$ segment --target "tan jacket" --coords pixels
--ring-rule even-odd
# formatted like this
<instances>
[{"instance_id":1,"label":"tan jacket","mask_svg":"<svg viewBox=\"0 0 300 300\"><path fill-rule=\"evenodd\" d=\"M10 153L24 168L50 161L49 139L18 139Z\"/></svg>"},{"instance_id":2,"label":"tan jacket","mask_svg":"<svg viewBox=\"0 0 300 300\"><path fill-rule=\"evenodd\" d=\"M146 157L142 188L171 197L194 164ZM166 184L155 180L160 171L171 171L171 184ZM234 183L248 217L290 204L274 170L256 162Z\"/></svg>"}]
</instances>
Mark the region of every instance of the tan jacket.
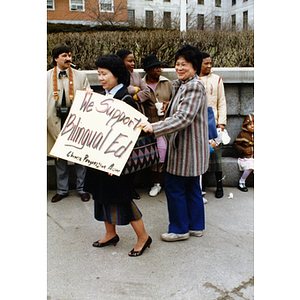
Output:
<instances>
[{"instance_id":1,"label":"tan jacket","mask_svg":"<svg viewBox=\"0 0 300 300\"><path fill-rule=\"evenodd\" d=\"M157 102L156 99L160 102L169 102L171 98L172 94L172 82L167 78L163 76L160 76L160 77L154 92L151 87L149 87L150 91L150 98L146 101L143 104L145 110L145 114L149 119L150 117L151 122L156 122L164 119L164 116L158 116L157 111L155 104ZM146 78L147 74L143 77L143 81L146 82Z\"/></svg>"},{"instance_id":2,"label":"tan jacket","mask_svg":"<svg viewBox=\"0 0 300 300\"><path fill-rule=\"evenodd\" d=\"M60 132L61 128L61 119L56 116L56 110L55 101L53 93L53 74L54 68L47 71L47 153L48 155L55 142ZM74 69L72 69L73 73L73 80L74 98L76 94L76 90L82 90L90 87L88 80L85 73ZM58 85L58 91L59 95L58 104L59 108L61 105L63 87L65 90L65 95L66 103L67 107L70 107L69 92L69 70L67 70L67 77L65 76L57 79ZM59 72L56 73L59 74Z\"/></svg>"},{"instance_id":3,"label":"tan jacket","mask_svg":"<svg viewBox=\"0 0 300 300\"><path fill-rule=\"evenodd\" d=\"M222 124L225 125L227 124L227 113L225 93L224 89L224 85L221 77L211 72L208 76L199 77L204 86L206 90L208 102L208 107L212 107L215 117L216 125Z\"/></svg>"}]
</instances>

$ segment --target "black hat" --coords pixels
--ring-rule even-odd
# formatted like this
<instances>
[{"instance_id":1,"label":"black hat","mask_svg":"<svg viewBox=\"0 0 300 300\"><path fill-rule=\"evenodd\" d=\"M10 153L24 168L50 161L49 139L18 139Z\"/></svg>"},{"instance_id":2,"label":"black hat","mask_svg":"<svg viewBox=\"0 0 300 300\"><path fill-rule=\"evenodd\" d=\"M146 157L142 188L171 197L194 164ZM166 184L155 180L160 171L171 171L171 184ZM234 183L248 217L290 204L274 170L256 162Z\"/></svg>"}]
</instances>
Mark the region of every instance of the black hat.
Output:
<instances>
[{"instance_id":1,"label":"black hat","mask_svg":"<svg viewBox=\"0 0 300 300\"><path fill-rule=\"evenodd\" d=\"M165 63L166 62L163 62L159 61L157 57L154 55L148 55L150 56L146 56L143 60L143 66L145 71L152 67L159 66Z\"/></svg>"}]
</instances>

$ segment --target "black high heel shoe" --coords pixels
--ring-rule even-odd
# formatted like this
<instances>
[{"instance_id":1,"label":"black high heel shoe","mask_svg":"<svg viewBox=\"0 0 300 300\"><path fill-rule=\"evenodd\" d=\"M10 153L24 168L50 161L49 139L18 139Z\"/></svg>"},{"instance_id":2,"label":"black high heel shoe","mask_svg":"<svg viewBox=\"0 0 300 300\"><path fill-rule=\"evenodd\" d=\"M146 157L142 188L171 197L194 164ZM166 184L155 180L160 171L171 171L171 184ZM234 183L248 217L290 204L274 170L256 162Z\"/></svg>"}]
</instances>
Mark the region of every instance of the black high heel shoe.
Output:
<instances>
[{"instance_id":1,"label":"black high heel shoe","mask_svg":"<svg viewBox=\"0 0 300 300\"><path fill-rule=\"evenodd\" d=\"M119 241L119 238L117 234L115 237L111 239L104 243L100 243L99 241L94 242L93 245L95 247L102 247L107 246L111 244L113 244L115 247L116 245Z\"/></svg>"},{"instance_id":2,"label":"black high heel shoe","mask_svg":"<svg viewBox=\"0 0 300 300\"><path fill-rule=\"evenodd\" d=\"M142 255L144 251L147 247L150 248L150 244L152 243L152 240L150 236L149 235L148 239L141 250L139 251L134 251L134 248L132 249L128 255L132 257L134 257Z\"/></svg>"}]
</instances>

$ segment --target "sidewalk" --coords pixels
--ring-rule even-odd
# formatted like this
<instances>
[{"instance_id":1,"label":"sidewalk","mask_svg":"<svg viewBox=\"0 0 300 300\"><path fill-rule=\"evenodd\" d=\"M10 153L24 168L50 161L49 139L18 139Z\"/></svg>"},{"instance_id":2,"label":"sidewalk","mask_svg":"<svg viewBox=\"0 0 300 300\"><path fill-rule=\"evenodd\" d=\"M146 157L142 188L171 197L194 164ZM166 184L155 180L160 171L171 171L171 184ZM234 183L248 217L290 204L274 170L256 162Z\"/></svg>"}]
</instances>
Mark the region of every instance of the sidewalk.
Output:
<instances>
[{"instance_id":1,"label":"sidewalk","mask_svg":"<svg viewBox=\"0 0 300 300\"><path fill-rule=\"evenodd\" d=\"M135 201L143 214L143 219L147 232L153 239L150 249L146 249L143 255L139 257L129 257L128 253L134 246L136 242L136 237L131 226L118 226L117 230L120 240L116 247L112 246L101 248L92 247L93 242L102 238L105 231L103 223L95 220L93 216L93 199L86 203L82 202L76 191L71 191L70 196L57 203L50 203L55 191L48 191L48 300L95 300L132 299L136 300L151 299L159 300L164 299L181 300L198 299L203 300L254 299L254 218L253 214L254 204L254 188L249 188L249 193L244 193L233 187L224 187L224 196L221 200L214 197L214 188L208 188L205 197L209 202L205 205L206 219L206 229L203 237L190 237L187 241L173 242L165 242L160 239L160 234L168 231L168 218L166 197L163 191L156 197L148 197L148 189L138 189L142 199ZM233 199L228 199L228 193L233 193Z\"/></svg>"}]
</instances>

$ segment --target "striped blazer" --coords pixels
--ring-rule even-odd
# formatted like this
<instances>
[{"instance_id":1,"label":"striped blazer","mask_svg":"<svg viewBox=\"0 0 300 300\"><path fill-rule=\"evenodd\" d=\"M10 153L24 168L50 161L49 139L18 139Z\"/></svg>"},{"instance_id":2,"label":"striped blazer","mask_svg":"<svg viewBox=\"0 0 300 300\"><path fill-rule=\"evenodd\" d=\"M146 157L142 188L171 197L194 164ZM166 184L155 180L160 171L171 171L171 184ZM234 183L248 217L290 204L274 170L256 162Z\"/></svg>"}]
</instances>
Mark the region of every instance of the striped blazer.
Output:
<instances>
[{"instance_id":1,"label":"striped blazer","mask_svg":"<svg viewBox=\"0 0 300 300\"><path fill-rule=\"evenodd\" d=\"M165 120L154 123L152 123L155 137L166 136L168 143L166 165L166 171L174 175L189 177L199 176L207 171L209 164L209 143L208 132L207 109L207 97L205 89L203 85L196 74L184 81L178 80L174 81L172 89L172 97L167 109Z\"/></svg>"}]
</instances>

